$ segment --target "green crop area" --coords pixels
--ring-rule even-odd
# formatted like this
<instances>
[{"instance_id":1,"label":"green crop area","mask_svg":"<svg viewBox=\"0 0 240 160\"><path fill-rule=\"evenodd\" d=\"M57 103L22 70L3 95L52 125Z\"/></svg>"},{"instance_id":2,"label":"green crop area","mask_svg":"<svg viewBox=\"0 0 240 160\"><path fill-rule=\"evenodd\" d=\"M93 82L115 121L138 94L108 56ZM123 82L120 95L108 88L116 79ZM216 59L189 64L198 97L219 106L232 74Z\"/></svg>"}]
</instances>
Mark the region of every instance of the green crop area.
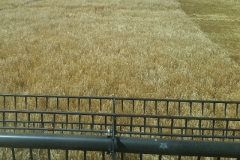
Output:
<instances>
[{"instance_id":1,"label":"green crop area","mask_svg":"<svg viewBox=\"0 0 240 160\"><path fill-rule=\"evenodd\" d=\"M231 58L238 63L240 63L240 15L240 0L214 0L210 1L204 0L199 1L195 0L179 0L182 8L195 23L200 26L200 28L203 32L207 34L210 39L221 46L223 48L227 50Z\"/></svg>"}]
</instances>

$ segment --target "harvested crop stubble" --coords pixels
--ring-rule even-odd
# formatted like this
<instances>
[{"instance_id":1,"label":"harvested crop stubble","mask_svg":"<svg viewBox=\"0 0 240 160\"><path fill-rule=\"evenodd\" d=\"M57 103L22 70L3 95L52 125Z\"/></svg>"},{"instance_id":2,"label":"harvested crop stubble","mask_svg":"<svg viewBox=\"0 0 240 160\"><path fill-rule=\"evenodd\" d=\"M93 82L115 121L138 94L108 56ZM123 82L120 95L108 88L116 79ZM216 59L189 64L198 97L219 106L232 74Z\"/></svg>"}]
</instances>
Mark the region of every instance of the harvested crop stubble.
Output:
<instances>
[{"instance_id":1,"label":"harvested crop stubble","mask_svg":"<svg viewBox=\"0 0 240 160\"><path fill-rule=\"evenodd\" d=\"M214 0L210 1L204 0L200 1L194 0L179 0L181 7L197 25L199 25L200 29L206 33L210 39L228 51L228 53L232 59L238 63L240 63L240 56L239 58L240 47L239 43L240 39L240 29L239 31L240 19L239 17L240 13L240 0Z\"/></svg>"}]
</instances>

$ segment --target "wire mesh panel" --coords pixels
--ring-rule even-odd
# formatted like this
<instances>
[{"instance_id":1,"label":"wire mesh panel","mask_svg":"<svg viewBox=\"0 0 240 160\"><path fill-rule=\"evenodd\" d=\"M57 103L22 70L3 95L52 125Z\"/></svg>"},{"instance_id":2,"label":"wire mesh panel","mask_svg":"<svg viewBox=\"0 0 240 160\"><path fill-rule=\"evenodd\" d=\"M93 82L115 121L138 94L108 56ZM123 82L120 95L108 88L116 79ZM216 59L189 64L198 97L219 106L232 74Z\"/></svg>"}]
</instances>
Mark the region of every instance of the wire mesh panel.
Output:
<instances>
[{"instance_id":1,"label":"wire mesh panel","mask_svg":"<svg viewBox=\"0 0 240 160\"><path fill-rule=\"evenodd\" d=\"M119 114L116 114L117 120L117 133L122 135L139 136L158 138L180 139L191 140L232 141L239 141L240 136L239 132L240 122L238 117L239 109L239 102L227 101L207 101L185 100L154 99L118 99L116 107Z\"/></svg>"},{"instance_id":2,"label":"wire mesh panel","mask_svg":"<svg viewBox=\"0 0 240 160\"><path fill-rule=\"evenodd\" d=\"M1 149L0 153L4 159L20 159L25 156L31 159L99 159L131 159L169 159L169 156L174 159L189 159L190 155L192 159L204 159L204 155L199 154L189 155L187 153L174 152L169 146L173 148L178 143L190 146L195 144L206 145L198 142L207 142L208 146L221 146L220 142L224 142L225 145L239 144L240 134L239 106L240 102L236 101L212 101L190 100L162 99L132 98L106 97L57 96L47 95L0 95L0 132L5 139L10 138L3 133L15 133L11 136L17 135L15 141L22 142L23 138L42 138L31 134L50 136L48 135L63 135L62 139L71 142L68 135L87 136L91 137L83 137L90 141L95 138L99 143L100 149L85 146L72 147L67 148L67 144L61 148L49 145L49 148L38 148L34 146L31 147L24 143L20 148L14 147L14 142L10 145L5 145L5 149ZM153 148L156 142L158 151L154 152L141 150L126 149L128 144L131 146L130 142L135 144L139 141L143 143L154 140L151 144ZM222 150L222 154L208 154L215 157L224 156ZM233 153L230 157L239 158ZM57 140L57 137L48 137L48 138ZM6 141L1 141L3 147ZM125 148L120 143L125 143ZM106 149L104 145L100 143L106 143ZM171 153L165 152L171 149ZM38 141L33 142L38 143Z\"/></svg>"}]
</instances>

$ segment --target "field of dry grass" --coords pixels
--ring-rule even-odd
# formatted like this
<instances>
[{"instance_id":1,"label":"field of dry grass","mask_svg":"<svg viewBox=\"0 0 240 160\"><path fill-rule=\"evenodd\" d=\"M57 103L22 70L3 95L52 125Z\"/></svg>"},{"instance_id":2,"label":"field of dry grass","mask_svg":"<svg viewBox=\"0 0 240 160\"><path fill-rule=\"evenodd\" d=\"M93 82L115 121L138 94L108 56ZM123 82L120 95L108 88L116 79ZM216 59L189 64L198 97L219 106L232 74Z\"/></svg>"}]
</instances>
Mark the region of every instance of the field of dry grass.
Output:
<instances>
[{"instance_id":1,"label":"field of dry grass","mask_svg":"<svg viewBox=\"0 0 240 160\"><path fill-rule=\"evenodd\" d=\"M240 65L237 54L238 46L229 48L225 45L221 35L213 32L212 26L203 28L204 22L194 17L193 12L187 12L183 5L188 6L189 1L180 0L181 4L176 0L110 0L94 0L90 1L82 0L56 0L0 0L0 70L2 74L0 78L0 93L25 94L45 94L91 96L143 97L154 98L208 99L225 100L239 100L240 90ZM239 32L233 29L232 34L225 34L231 41L235 41L232 35ZM233 1L233 5L239 4L238 1ZM239 21L234 22L237 26Z\"/></svg>"},{"instance_id":2,"label":"field of dry grass","mask_svg":"<svg viewBox=\"0 0 240 160\"><path fill-rule=\"evenodd\" d=\"M0 67L2 75L0 79L0 93L39 94L85 95L108 96L114 94L115 96L134 97L177 98L238 100L240 87L239 64L232 60L226 51L210 40L186 15L181 9L179 4L176 0L166 1L159 1L155 0L149 1L142 0L126 1L73 1L69 2L56 0L47 1L11 0L2 0L0 6L1 13L0 18L1 22L0 27Z\"/></svg>"}]
</instances>

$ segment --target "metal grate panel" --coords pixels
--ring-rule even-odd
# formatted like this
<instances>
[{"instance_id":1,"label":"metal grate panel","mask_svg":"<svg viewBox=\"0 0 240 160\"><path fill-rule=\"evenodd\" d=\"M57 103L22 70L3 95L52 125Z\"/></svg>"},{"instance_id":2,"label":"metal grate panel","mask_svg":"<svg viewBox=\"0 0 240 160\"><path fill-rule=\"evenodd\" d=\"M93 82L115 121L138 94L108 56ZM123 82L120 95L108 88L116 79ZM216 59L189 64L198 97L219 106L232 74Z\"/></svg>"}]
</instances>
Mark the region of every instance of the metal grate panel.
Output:
<instances>
[{"instance_id":1,"label":"metal grate panel","mask_svg":"<svg viewBox=\"0 0 240 160\"><path fill-rule=\"evenodd\" d=\"M240 101L224 101L190 100L162 99L132 98L106 97L93 97L71 96L36 95L0 95L0 132L27 133L55 134L72 135L83 135L106 136L111 132L112 140L116 137L149 138L176 140L217 141L228 142L240 142L240 124L239 113L240 109L239 105ZM105 152L101 152L102 156L105 158ZM140 160L143 155L139 154ZM119 157L123 157L123 152Z\"/></svg>"}]
</instances>

